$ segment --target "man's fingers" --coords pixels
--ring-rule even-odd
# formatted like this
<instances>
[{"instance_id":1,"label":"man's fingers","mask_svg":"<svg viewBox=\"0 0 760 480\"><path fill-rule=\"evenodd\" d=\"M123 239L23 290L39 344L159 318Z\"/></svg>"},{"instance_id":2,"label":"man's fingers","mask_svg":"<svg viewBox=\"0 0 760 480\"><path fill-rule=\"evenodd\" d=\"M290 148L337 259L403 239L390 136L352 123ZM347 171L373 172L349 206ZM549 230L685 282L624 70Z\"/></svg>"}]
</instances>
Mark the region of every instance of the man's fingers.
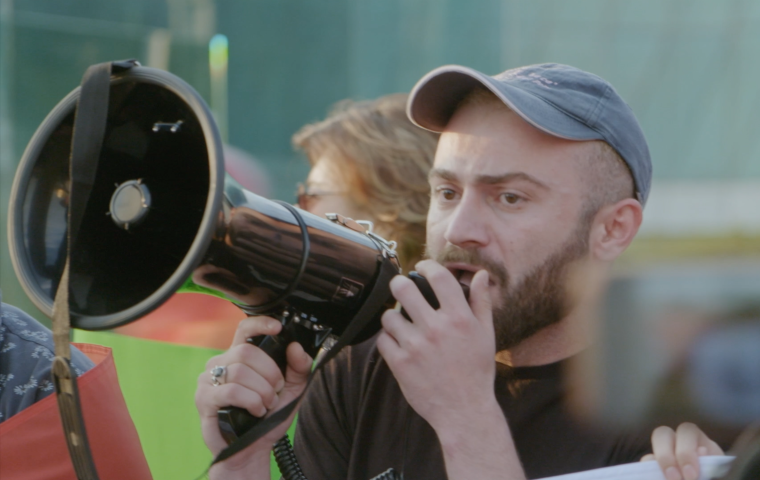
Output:
<instances>
[{"instance_id":1,"label":"man's fingers","mask_svg":"<svg viewBox=\"0 0 760 480\"><path fill-rule=\"evenodd\" d=\"M406 277L398 275L391 280L389 287L394 297L404 308L412 320L416 319L420 320L424 318L433 311L431 307L413 281Z\"/></svg>"},{"instance_id":2,"label":"man's fingers","mask_svg":"<svg viewBox=\"0 0 760 480\"><path fill-rule=\"evenodd\" d=\"M685 480L697 480L699 473L699 464L697 451L699 444L700 436L704 435L698 427L691 423L683 423L676 429L676 448L675 452L680 471Z\"/></svg>"},{"instance_id":3,"label":"man's fingers","mask_svg":"<svg viewBox=\"0 0 760 480\"><path fill-rule=\"evenodd\" d=\"M685 480L695 480L699 477L700 469L699 461L698 457L705 455L723 455L723 450L693 423L686 422L679 425L676 431L676 455L680 468Z\"/></svg>"},{"instance_id":4,"label":"man's fingers","mask_svg":"<svg viewBox=\"0 0 760 480\"><path fill-rule=\"evenodd\" d=\"M670 428L662 425L654 430L651 438L652 442L653 454L661 468L667 480L683 480L681 475L675 455L675 448L676 436L674 431Z\"/></svg>"},{"instance_id":5,"label":"man's fingers","mask_svg":"<svg viewBox=\"0 0 760 480\"><path fill-rule=\"evenodd\" d=\"M268 411L260 394L238 384L230 383L214 387L202 386L196 393L196 405L201 416L212 417L216 416L218 409L228 406L233 406L245 409L254 416L261 417L265 415Z\"/></svg>"},{"instance_id":6,"label":"man's fingers","mask_svg":"<svg viewBox=\"0 0 760 480\"><path fill-rule=\"evenodd\" d=\"M469 302L473 313L479 321L489 328L493 329L492 314L492 309L491 298L489 290L489 273L485 270L480 270L475 274L470 287L470 297Z\"/></svg>"},{"instance_id":7,"label":"man's fingers","mask_svg":"<svg viewBox=\"0 0 760 480\"><path fill-rule=\"evenodd\" d=\"M265 316L256 316L244 319L239 323L232 342L231 348L246 342L248 338L264 335L275 335L279 333L282 327L280 322L273 318Z\"/></svg>"},{"instance_id":8,"label":"man's fingers","mask_svg":"<svg viewBox=\"0 0 760 480\"><path fill-rule=\"evenodd\" d=\"M395 310L388 310L381 316L381 322L383 327L383 331L389 336L399 345L403 345L403 341L409 339L413 334L415 327L401 315L401 313Z\"/></svg>"},{"instance_id":9,"label":"man's fingers","mask_svg":"<svg viewBox=\"0 0 760 480\"><path fill-rule=\"evenodd\" d=\"M397 362L401 357L403 351L395 339L384 330L378 335L376 342L377 349L392 371Z\"/></svg>"},{"instance_id":10,"label":"man's fingers","mask_svg":"<svg viewBox=\"0 0 760 480\"><path fill-rule=\"evenodd\" d=\"M211 452L215 458L221 450L227 446L227 444L224 440L214 419L210 417L201 417L200 421L203 438L208 448Z\"/></svg>"},{"instance_id":11,"label":"man's fingers","mask_svg":"<svg viewBox=\"0 0 760 480\"><path fill-rule=\"evenodd\" d=\"M424 260L417 263L415 267L419 273L425 277L434 291L442 309L460 311L465 299L461 286L452 273L446 268L440 264L432 260Z\"/></svg>"},{"instance_id":12,"label":"man's fingers","mask_svg":"<svg viewBox=\"0 0 760 480\"><path fill-rule=\"evenodd\" d=\"M262 399L264 406L271 408L276 402L277 393L273 385L261 375L254 370L245 365L238 363L227 365L226 378L226 383L235 383L249 390L256 392Z\"/></svg>"},{"instance_id":13,"label":"man's fingers","mask_svg":"<svg viewBox=\"0 0 760 480\"><path fill-rule=\"evenodd\" d=\"M208 384L212 382L211 376L209 372L216 366L223 366L227 368L235 364L242 364L259 374L267 381L278 391L282 388L284 381L282 374L279 368L272 358L259 348L247 343L243 343L232 348L221 355L211 358L206 365L206 376ZM230 378L223 378L222 382L229 382Z\"/></svg>"},{"instance_id":14,"label":"man's fingers","mask_svg":"<svg viewBox=\"0 0 760 480\"><path fill-rule=\"evenodd\" d=\"M710 439L707 435L700 431L701 435L700 435L698 451L699 456L714 455L725 455L723 449L714 441Z\"/></svg>"},{"instance_id":15,"label":"man's fingers","mask_svg":"<svg viewBox=\"0 0 760 480\"><path fill-rule=\"evenodd\" d=\"M218 388L219 392L218 397L228 399L228 405L237 406L245 409L254 416L263 417L267 414L268 410L260 394L256 392L236 384L227 384Z\"/></svg>"},{"instance_id":16,"label":"man's fingers","mask_svg":"<svg viewBox=\"0 0 760 480\"><path fill-rule=\"evenodd\" d=\"M652 444L654 456L668 480L697 480L700 472L699 461L699 455L722 455L723 451L715 442L711 440L695 425L691 423L683 423L674 431L668 427L659 427L652 433Z\"/></svg>"}]
</instances>

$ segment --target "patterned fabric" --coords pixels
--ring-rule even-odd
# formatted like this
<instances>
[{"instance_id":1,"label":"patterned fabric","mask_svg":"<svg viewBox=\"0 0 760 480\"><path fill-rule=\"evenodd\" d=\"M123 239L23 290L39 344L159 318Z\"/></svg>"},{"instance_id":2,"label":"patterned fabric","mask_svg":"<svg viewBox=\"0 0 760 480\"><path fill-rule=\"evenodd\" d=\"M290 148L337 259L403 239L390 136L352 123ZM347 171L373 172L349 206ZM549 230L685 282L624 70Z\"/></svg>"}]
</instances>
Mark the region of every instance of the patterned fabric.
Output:
<instances>
[{"instance_id":1,"label":"patterned fabric","mask_svg":"<svg viewBox=\"0 0 760 480\"><path fill-rule=\"evenodd\" d=\"M54 392L54 385L51 374L52 361L54 357L54 346L52 332L29 315L15 307L0 302L0 423L36 402ZM93 362L79 350L72 346L71 351L72 358L71 364L78 377L94 366Z\"/></svg>"}]
</instances>

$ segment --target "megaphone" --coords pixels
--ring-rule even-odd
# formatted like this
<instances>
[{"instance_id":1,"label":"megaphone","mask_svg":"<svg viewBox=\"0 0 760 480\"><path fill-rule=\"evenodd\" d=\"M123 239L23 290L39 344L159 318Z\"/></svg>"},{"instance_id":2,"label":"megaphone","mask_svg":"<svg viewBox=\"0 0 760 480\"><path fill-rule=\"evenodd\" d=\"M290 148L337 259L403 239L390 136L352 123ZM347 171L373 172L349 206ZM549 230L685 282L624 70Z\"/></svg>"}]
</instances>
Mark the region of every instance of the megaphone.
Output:
<instances>
[{"instance_id":1,"label":"megaphone","mask_svg":"<svg viewBox=\"0 0 760 480\"><path fill-rule=\"evenodd\" d=\"M108 91L107 110L101 145L96 161L89 163L95 174L87 195L73 197L69 166L75 156L71 149L86 135L75 135L74 125L79 125L78 100L86 99L93 106L89 91L80 99L82 88L73 89L48 115L33 136L18 166L10 197L9 244L14 268L26 293L40 310L52 318L55 296L68 259L70 322L74 327L87 330L111 329L146 315L178 291L201 291L229 299L249 314L277 315L285 326L279 335L260 338L257 343L285 370L285 346L297 340L312 357L328 338L338 338L335 350L322 359L326 362L341 346L365 341L380 329L380 314L395 303L387 284L400 269L394 245L372 232L371 224L332 214L323 219L284 202L272 201L245 190L225 174L221 139L208 107L196 91L179 78L165 71L124 63L101 81L100 91ZM230 442L257 423L244 410L232 407L218 412L223 435ZM422 276L410 275L431 304L436 304L434 293ZM72 228L72 248L68 248L69 201L81 222Z\"/></svg>"},{"instance_id":2,"label":"megaphone","mask_svg":"<svg viewBox=\"0 0 760 480\"><path fill-rule=\"evenodd\" d=\"M246 191L225 174L220 136L207 105L191 86L169 72L137 66L111 76L107 121L95 180L71 256L70 309L72 326L87 330L109 329L130 322L155 309L180 288L205 291L228 298L250 314L265 313L286 306L305 321L339 336L370 290L377 275L379 257L395 257L393 245L351 220L335 215L327 220L281 202L272 201ZM44 120L32 138L19 164L10 197L9 242L13 265L25 291L37 307L50 317L57 287L65 264L70 155L75 112L80 92L78 87L62 100ZM358 343L380 329L376 321L354 339Z\"/></svg>"}]
</instances>

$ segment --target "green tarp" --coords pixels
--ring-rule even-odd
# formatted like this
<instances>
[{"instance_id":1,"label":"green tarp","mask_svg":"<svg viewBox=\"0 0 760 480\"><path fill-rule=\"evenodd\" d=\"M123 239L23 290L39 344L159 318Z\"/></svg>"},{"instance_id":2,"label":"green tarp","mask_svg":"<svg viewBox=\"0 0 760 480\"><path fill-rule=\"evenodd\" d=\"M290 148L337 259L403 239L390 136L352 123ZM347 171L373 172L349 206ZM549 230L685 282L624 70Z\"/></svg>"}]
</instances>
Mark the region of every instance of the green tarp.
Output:
<instances>
[{"instance_id":1,"label":"green tarp","mask_svg":"<svg viewBox=\"0 0 760 480\"><path fill-rule=\"evenodd\" d=\"M199 374L204 371L206 362L221 351L204 348L185 346L125 336L109 332L93 332L74 330L74 341L103 345L113 349L119 381L129 410L139 434L143 449L155 480L192 480L198 478L212 462L212 456L205 446L202 438L199 419L194 403L194 395ZM279 472L273 464L272 478L279 478Z\"/></svg>"}]
</instances>

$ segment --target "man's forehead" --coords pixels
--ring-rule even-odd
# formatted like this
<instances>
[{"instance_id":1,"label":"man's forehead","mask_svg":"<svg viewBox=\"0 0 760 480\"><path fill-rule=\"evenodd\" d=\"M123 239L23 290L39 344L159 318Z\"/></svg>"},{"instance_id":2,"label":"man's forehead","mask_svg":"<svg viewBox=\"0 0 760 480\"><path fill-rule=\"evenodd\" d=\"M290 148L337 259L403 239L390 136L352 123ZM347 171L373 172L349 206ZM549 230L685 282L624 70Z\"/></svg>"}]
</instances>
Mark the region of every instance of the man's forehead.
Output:
<instances>
[{"instance_id":1,"label":"man's forehead","mask_svg":"<svg viewBox=\"0 0 760 480\"><path fill-rule=\"evenodd\" d=\"M470 183L488 184L527 180L540 186L554 188L563 182L565 185L582 183L583 167L587 162L579 160L591 154L591 142L575 142L562 140L540 145L519 137L508 139L495 136L479 137L470 133L451 131L441 135L431 174L431 178Z\"/></svg>"},{"instance_id":2,"label":"man's forehead","mask_svg":"<svg viewBox=\"0 0 760 480\"><path fill-rule=\"evenodd\" d=\"M554 163L571 164L582 154L586 153L585 149L581 150L583 146L578 144L555 146L549 148L545 145L526 143L517 143L505 138L477 136L467 134L454 133L441 135L434 160L434 168L462 173L469 172L474 174L479 173L500 174L518 171L538 171L563 167Z\"/></svg>"}]
</instances>

